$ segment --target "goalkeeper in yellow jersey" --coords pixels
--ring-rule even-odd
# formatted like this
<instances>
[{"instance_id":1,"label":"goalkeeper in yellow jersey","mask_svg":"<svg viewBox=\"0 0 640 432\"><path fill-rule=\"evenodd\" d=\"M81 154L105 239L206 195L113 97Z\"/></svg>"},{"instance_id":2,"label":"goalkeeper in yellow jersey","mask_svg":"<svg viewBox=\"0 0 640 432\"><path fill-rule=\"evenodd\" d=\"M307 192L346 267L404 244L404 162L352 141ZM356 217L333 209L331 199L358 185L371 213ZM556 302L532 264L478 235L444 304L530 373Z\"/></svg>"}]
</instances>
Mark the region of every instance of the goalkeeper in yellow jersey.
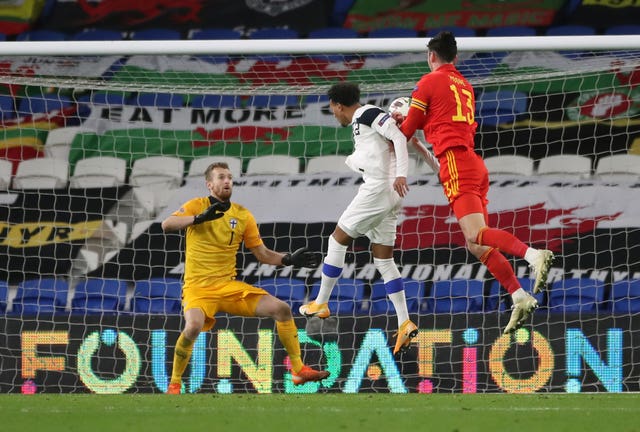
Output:
<instances>
[{"instance_id":1,"label":"goalkeeper in yellow jersey","mask_svg":"<svg viewBox=\"0 0 640 432\"><path fill-rule=\"evenodd\" d=\"M212 329L215 323L215 314L219 312L248 317L271 317L276 321L277 333L291 360L293 384L322 380L330 374L326 371L317 371L303 364L296 328L289 305L273 296L264 290L236 280L236 255L242 241L261 263L276 265L290 265L315 268L319 263L315 255L303 247L292 253L280 253L267 248L263 243L254 217L249 210L238 204L230 202L233 184L232 175L227 164L221 162L212 164L205 170L205 181L211 196L191 199L162 222L164 232L186 229L186 260L183 290L183 305L185 326L176 343L171 379L168 394L179 394L181 389L181 379L191 356L193 345L200 332Z\"/></svg>"}]
</instances>

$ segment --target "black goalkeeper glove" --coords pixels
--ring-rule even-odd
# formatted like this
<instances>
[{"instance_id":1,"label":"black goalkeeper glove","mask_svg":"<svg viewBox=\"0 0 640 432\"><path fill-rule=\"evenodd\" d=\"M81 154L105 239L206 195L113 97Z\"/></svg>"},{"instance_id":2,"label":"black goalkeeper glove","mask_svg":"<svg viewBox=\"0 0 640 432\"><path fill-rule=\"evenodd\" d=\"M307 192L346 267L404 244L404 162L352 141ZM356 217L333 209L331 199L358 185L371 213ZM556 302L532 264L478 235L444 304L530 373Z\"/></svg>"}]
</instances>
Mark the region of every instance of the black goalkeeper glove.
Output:
<instances>
[{"instance_id":1,"label":"black goalkeeper glove","mask_svg":"<svg viewBox=\"0 0 640 432\"><path fill-rule=\"evenodd\" d=\"M282 264L286 266L292 265L298 267L303 267L314 268L318 267L319 263L318 259L315 253L311 252L305 247L298 249L292 253L288 253L283 256L282 260Z\"/></svg>"},{"instance_id":2,"label":"black goalkeeper glove","mask_svg":"<svg viewBox=\"0 0 640 432\"><path fill-rule=\"evenodd\" d=\"M195 216L194 217L193 225L201 224L206 221L211 221L219 218L223 216L225 211L226 211L230 208L231 204L229 201L223 202L216 200L205 210L201 213Z\"/></svg>"}]
</instances>

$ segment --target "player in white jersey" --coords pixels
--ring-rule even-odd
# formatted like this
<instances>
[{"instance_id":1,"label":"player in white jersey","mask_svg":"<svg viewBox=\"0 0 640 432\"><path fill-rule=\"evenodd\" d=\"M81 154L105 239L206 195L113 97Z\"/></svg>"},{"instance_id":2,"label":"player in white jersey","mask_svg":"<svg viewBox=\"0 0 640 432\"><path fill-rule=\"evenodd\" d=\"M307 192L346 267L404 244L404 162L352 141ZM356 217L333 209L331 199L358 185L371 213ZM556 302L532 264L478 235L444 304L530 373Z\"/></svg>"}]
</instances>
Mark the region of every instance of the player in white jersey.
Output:
<instances>
[{"instance_id":1,"label":"player in white jersey","mask_svg":"<svg viewBox=\"0 0 640 432\"><path fill-rule=\"evenodd\" d=\"M408 191L407 181L408 161L407 141L394 120L388 113L373 105L360 105L360 90L356 83L341 82L333 85L328 92L331 111L342 126L353 126L354 151L345 162L351 169L361 174L364 181L357 194L338 220L337 226L328 241L328 250L323 263L321 284L317 299L300 307L300 313L308 317L326 318L330 316L328 300L344 266L346 250L355 238L366 236L370 239L374 263L383 278L386 291L396 310L399 328L393 354L407 349L418 331L417 327L409 318L401 275L393 259L393 250L401 201Z\"/></svg>"}]
</instances>

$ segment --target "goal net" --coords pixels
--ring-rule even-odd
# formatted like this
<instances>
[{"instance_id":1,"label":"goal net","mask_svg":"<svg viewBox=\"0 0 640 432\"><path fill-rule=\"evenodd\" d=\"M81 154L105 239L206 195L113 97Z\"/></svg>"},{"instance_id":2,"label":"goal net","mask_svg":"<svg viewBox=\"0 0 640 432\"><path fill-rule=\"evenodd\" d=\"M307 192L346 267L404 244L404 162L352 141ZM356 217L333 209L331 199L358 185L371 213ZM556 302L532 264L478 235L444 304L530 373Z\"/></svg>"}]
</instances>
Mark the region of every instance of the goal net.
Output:
<instances>
[{"instance_id":1,"label":"goal net","mask_svg":"<svg viewBox=\"0 0 640 432\"><path fill-rule=\"evenodd\" d=\"M184 237L161 232L160 222L190 198L207 195L202 172L211 161L228 160L235 177L233 199L253 211L267 247L284 252L305 246L321 254L326 251L327 239L361 182L357 174L348 172L341 160L353 150L351 129L340 127L328 108L327 89L332 83L347 80L360 83L363 101L386 107L396 97L407 96L426 71L425 39L354 40L122 42L0 43L0 214L0 391L18 393L63 392L127 393L167 391L175 342L182 328L180 290L184 264ZM484 266L466 252L464 238L448 208L437 177L412 153L409 189L399 222L395 258L403 278L409 311L420 332L408 351L400 356L392 356L397 321L364 237L348 249L346 265L331 300L332 318L315 322L299 316L298 306L317 295L321 271L262 265L244 248L238 255L238 277L272 293L292 305L305 362L331 372L323 382L295 386L272 320L219 315L214 330L200 335L184 379L184 392L258 393L363 392L423 393L440 392L616 392L640 390L640 318L640 38L618 37L460 38L458 67L476 89L477 150L486 159L491 175L489 224L512 232L531 246L552 249L557 256L532 321L512 335L501 335L510 315L510 299ZM523 260L511 259L523 288L531 291L531 273Z\"/></svg>"}]
</instances>

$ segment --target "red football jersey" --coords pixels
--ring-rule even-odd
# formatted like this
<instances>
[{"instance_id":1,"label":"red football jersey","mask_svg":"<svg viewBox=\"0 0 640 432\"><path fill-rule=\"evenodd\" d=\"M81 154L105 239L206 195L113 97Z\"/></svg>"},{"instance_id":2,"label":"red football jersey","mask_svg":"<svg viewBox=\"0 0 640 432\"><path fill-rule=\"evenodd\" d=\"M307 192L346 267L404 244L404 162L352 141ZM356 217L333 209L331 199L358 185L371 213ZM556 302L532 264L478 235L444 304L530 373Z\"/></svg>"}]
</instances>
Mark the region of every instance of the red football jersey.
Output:
<instances>
[{"instance_id":1,"label":"red football jersey","mask_svg":"<svg viewBox=\"0 0 640 432\"><path fill-rule=\"evenodd\" d=\"M432 145L434 154L438 157L449 148L457 146L464 146L474 149L474 136L477 126L474 115L475 105L474 91L471 85L460 73L453 64L445 64L433 72L423 75L413 92L410 108L407 116L400 127L403 132L409 139L419 127L423 129L428 143Z\"/></svg>"}]
</instances>

